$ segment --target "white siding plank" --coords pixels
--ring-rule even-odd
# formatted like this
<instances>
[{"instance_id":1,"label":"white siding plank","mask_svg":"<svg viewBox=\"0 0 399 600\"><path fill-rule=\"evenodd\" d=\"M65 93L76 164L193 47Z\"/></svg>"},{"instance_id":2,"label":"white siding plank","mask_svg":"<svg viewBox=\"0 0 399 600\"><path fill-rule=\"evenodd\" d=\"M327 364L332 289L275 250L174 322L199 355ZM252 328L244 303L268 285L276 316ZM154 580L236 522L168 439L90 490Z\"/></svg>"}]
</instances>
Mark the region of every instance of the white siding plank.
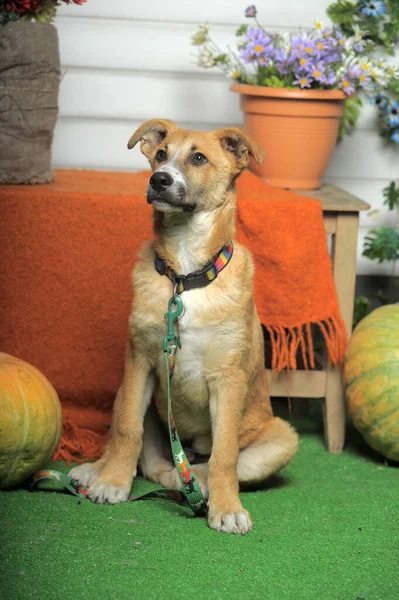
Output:
<instances>
[{"instance_id":1,"label":"white siding plank","mask_svg":"<svg viewBox=\"0 0 399 600\"><path fill-rule=\"evenodd\" d=\"M134 131L138 128L142 121L128 120L119 120L64 118L60 117L57 122L54 134L53 147L53 162L56 168L74 168L129 171L149 168L148 163L138 148L127 150L127 143ZM198 124L192 123L179 122L180 126L190 128L198 128ZM202 128L210 130L215 128L210 125Z\"/></svg>"},{"instance_id":2,"label":"white siding plank","mask_svg":"<svg viewBox=\"0 0 399 600\"><path fill-rule=\"evenodd\" d=\"M159 114L167 115L171 119L190 121L195 121L199 123L232 124L242 123L242 114L239 107L239 96L229 91L229 83L223 75L217 77L209 76L209 72L200 70L196 73L187 74L171 73L147 73L113 69L108 70L96 69L68 68L65 72L61 83L59 103L61 116L71 116L126 119L131 118L143 119ZM358 129L375 130L377 112L372 105L365 103L358 125Z\"/></svg>"},{"instance_id":3,"label":"white siding plank","mask_svg":"<svg viewBox=\"0 0 399 600\"><path fill-rule=\"evenodd\" d=\"M58 9L58 16L95 17L106 17L116 19L146 20L150 19L168 22L186 22L195 24L208 21L212 23L230 23L234 24L251 23L252 19L245 19L244 12L247 5L240 0L203 0L194 4L187 0L181 0L177 2L165 2L165 0L149 0L142 2L135 0L90 0L83 6L63 6ZM290 25L307 27L311 26L316 18L326 18L326 8L331 4L331 0L318 0L317 4L312 0L302 0L296 11L292 9L297 0L280 0L280 2L265 2L257 4L259 21L264 25L286 26Z\"/></svg>"},{"instance_id":4,"label":"white siding plank","mask_svg":"<svg viewBox=\"0 0 399 600\"><path fill-rule=\"evenodd\" d=\"M84 69L69 69L61 82L59 100L60 114L63 116L128 119L143 120L159 116L163 116L173 120L213 124L237 124L242 122L242 114L239 107L239 96L229 91L227 81L221 78L208 79L203 77L171 75L161 75L155 76L148 74L119 71L92 71Z\"/></svg>"},{"instance_id":5,"label":"white siding plank","mask_svg":"<svg viewBox=\"0 0 399 600\"><path fill-rule=\"evenodd\" d=\"M163 23L142 23L131 21L111 21L104 19L94 20L82 18L61 18L56 22L59 35L61 63L65 66L70 66L147 71L164 72L195 72L199 69L196 65L196 49L191 44L191 35L195 32L189 24L174 24L169 27ZM235 46L234 31L218 30L217 39L222 47Z\"/></svg>"},{"instance_id":6,"label":"white siding plank","mask_svg":"<svg viewBox=\"0 0 399 600\"><path fill-rule=\"evenodd\" d=\"M370 179L375 178L389 181L391 179L397 178L399 167L399 147L393 147L389 145L374 131L357 130L350 136L346 136L336 148L328 169L325 176L331 179L338 177L344 177L350 179Z\"/></svg>"}]
</instances>

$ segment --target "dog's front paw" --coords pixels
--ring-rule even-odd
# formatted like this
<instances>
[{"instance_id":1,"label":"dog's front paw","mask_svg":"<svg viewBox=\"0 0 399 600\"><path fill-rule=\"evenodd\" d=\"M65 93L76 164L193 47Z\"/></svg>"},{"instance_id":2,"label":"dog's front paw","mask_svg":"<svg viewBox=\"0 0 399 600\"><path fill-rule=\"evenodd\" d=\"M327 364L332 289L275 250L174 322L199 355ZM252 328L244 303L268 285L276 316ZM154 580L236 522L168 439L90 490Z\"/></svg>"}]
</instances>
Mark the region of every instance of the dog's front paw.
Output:
<instances>
[{"instance_id":1,"label":"dog's front paw","mask_svg":"<svg viewBox=\"0 0 399 600\"><path fill-rule=\"evenodd\" d=\"M237 534L245 534L252 530L252 522L249 513L243 509L237 512L229 512L215 511L209 508L208 523L211 528L221 532Z\"/></svg>"},{"instance_id":2,"label":"dog's front paw","mask_svg":"<svg viewBox=\"0 0 399 600\"><path fill-rule=\"evenodd\" d=\"M123 486L119 487L111 483L107 483L95 483L89 487L87 495L93 502L105 504L115 504L125 502L128 498L131 486Z\"/></svg>"},{"instance_id":3,"label":"dog's front paw","mask_svg":"<svg viewBox=\"0 0 399 600\"><path fill-rule=\"evenodd\" d=\"M77 481L81 486L86 487L92 486L100 473L93 467L92 463L86 463L70 469L69 475L72 479Z\"/></svg>"}]
</instances>

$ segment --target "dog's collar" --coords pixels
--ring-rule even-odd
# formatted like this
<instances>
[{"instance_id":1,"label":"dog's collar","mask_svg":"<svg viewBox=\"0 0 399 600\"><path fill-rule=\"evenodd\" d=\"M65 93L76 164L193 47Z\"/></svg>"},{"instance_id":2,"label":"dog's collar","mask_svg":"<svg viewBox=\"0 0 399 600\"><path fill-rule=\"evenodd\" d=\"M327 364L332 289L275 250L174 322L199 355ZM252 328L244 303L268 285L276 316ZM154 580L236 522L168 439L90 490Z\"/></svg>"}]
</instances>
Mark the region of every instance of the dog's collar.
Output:
<instances>
[{"instance_id":1,"label":"dog's collar","mask_svg":"<svg viewBox=\"0 0 399 600\"><path fill-rule=\"evenodd\" d=\"M165 261L156 254L155 261L155 268L160 275L166 275L171 281L177 285L176 292L180 295L183 291L187 291L196 288L204 287L208 285L217 278L218 274L222 271L229 262L233 253L233 242L224 246L214 258L206 265L201 269L186 275L178 275L173 269L167 265Z\"/></svg>"}]
</instances>

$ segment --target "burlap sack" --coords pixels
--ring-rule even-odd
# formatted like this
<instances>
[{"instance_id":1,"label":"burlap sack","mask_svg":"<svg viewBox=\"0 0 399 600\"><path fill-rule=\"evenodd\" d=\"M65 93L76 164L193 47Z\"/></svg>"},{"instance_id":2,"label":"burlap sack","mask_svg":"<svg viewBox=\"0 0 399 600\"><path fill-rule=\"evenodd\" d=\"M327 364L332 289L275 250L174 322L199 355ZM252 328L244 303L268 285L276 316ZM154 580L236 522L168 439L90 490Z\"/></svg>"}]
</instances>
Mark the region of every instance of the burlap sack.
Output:
<instances>
[{"instance_id":1,"label":"burlap sack","mask_svg":"<svg viewBox=\"0 0 399 600\"><path fill-rule=\"evenodd\" d=\"M0 26L0 183L19 184L37 184L50 182L55 178L51 167L51 144L58 111L58 94L60 75L60 64L57 31L53 25L46 23L15 22Z\"/></svg>"}]
</instances>

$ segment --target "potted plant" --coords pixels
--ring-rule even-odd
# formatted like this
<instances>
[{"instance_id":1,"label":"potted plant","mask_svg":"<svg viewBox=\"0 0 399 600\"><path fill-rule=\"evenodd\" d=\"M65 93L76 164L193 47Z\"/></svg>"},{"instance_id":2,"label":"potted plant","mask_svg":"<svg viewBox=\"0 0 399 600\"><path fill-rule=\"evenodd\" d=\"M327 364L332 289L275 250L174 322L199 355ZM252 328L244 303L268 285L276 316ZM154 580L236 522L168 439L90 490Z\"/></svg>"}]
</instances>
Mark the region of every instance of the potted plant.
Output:
<instances>
[{"instance_id":1,"label":"potted plant","mask_svg":"<svg viewBox=\"0 0 399 600\"><path fill-rule=\"evenodd\" d=\"M399 257L399 181L392 181L381 191L384 198L384 206L395 215L388 226L383 224L376 228L369 230L364 242L363 255L370 260L391 264L391 274L386 278L382 277L377 287L368 291L368 295L360 295L355 299L354 326L378 306L399 302L399 280L396 274L396 268ZM328 7L327 12L333 22L350 37L360 28L380 53L385 53L394 56L399 33L399 2L395 0L359 0L354 2L349 0L336 0ZM391 77L385 90L372 96L371 102L377 109L377 124L379 132L387 145L391 145L393 152L397 152L399 147L399 83L396 66L392 65L387 69ZM361 103L352 112L352 118L356 123ZM380 215L379 209L374 209L369 214L372 218Z\"/></svg>"},{"instance_id":2,"label":"potted plant","mask_svg":"<svg viewBox=\"0 0 399 600\"><path fill-rule=\"evenodd\" d=\"M51 166L51 146L58 109L58 95L60 75L60 63L57 31L51 23L55 16L57 7L63 2L70 4L71 0L0 0L0 96L2 108L0 112L0 184L36 184L52 182L54 176ZM73 0L74 4L83 4L87 0Z\"/></svg>"},{"instance_id":3,"label":"potted plant","mask_svg":"<svg viewBox=\"0 0 399 600\"><path fill-rule=\"evenodd\" d=\"M266 159L260 167L251 162L252 170L272 185L297 189L316 189L320 187L323 175L335 146L340 122L347 98L355 98L360 89L372 96L387 86L393 75L389 71L389 66L382 60L376 61L369 57L373 44L355 24L353 36L345 36L338 27L325 27L321 21L316 21L313 30L295 35L284 33L269 33L257 22L257 12L255 6L249 6L244 15L255 20L255 27L242 26L237 30L238 52L220 50L211 37L207 25L202 25L192 39L193 44L199 47L198 65L205 68L219 67L234 82L230 89L240 94L245 126L266 152Z\"/></svg>"}]
</instances>

